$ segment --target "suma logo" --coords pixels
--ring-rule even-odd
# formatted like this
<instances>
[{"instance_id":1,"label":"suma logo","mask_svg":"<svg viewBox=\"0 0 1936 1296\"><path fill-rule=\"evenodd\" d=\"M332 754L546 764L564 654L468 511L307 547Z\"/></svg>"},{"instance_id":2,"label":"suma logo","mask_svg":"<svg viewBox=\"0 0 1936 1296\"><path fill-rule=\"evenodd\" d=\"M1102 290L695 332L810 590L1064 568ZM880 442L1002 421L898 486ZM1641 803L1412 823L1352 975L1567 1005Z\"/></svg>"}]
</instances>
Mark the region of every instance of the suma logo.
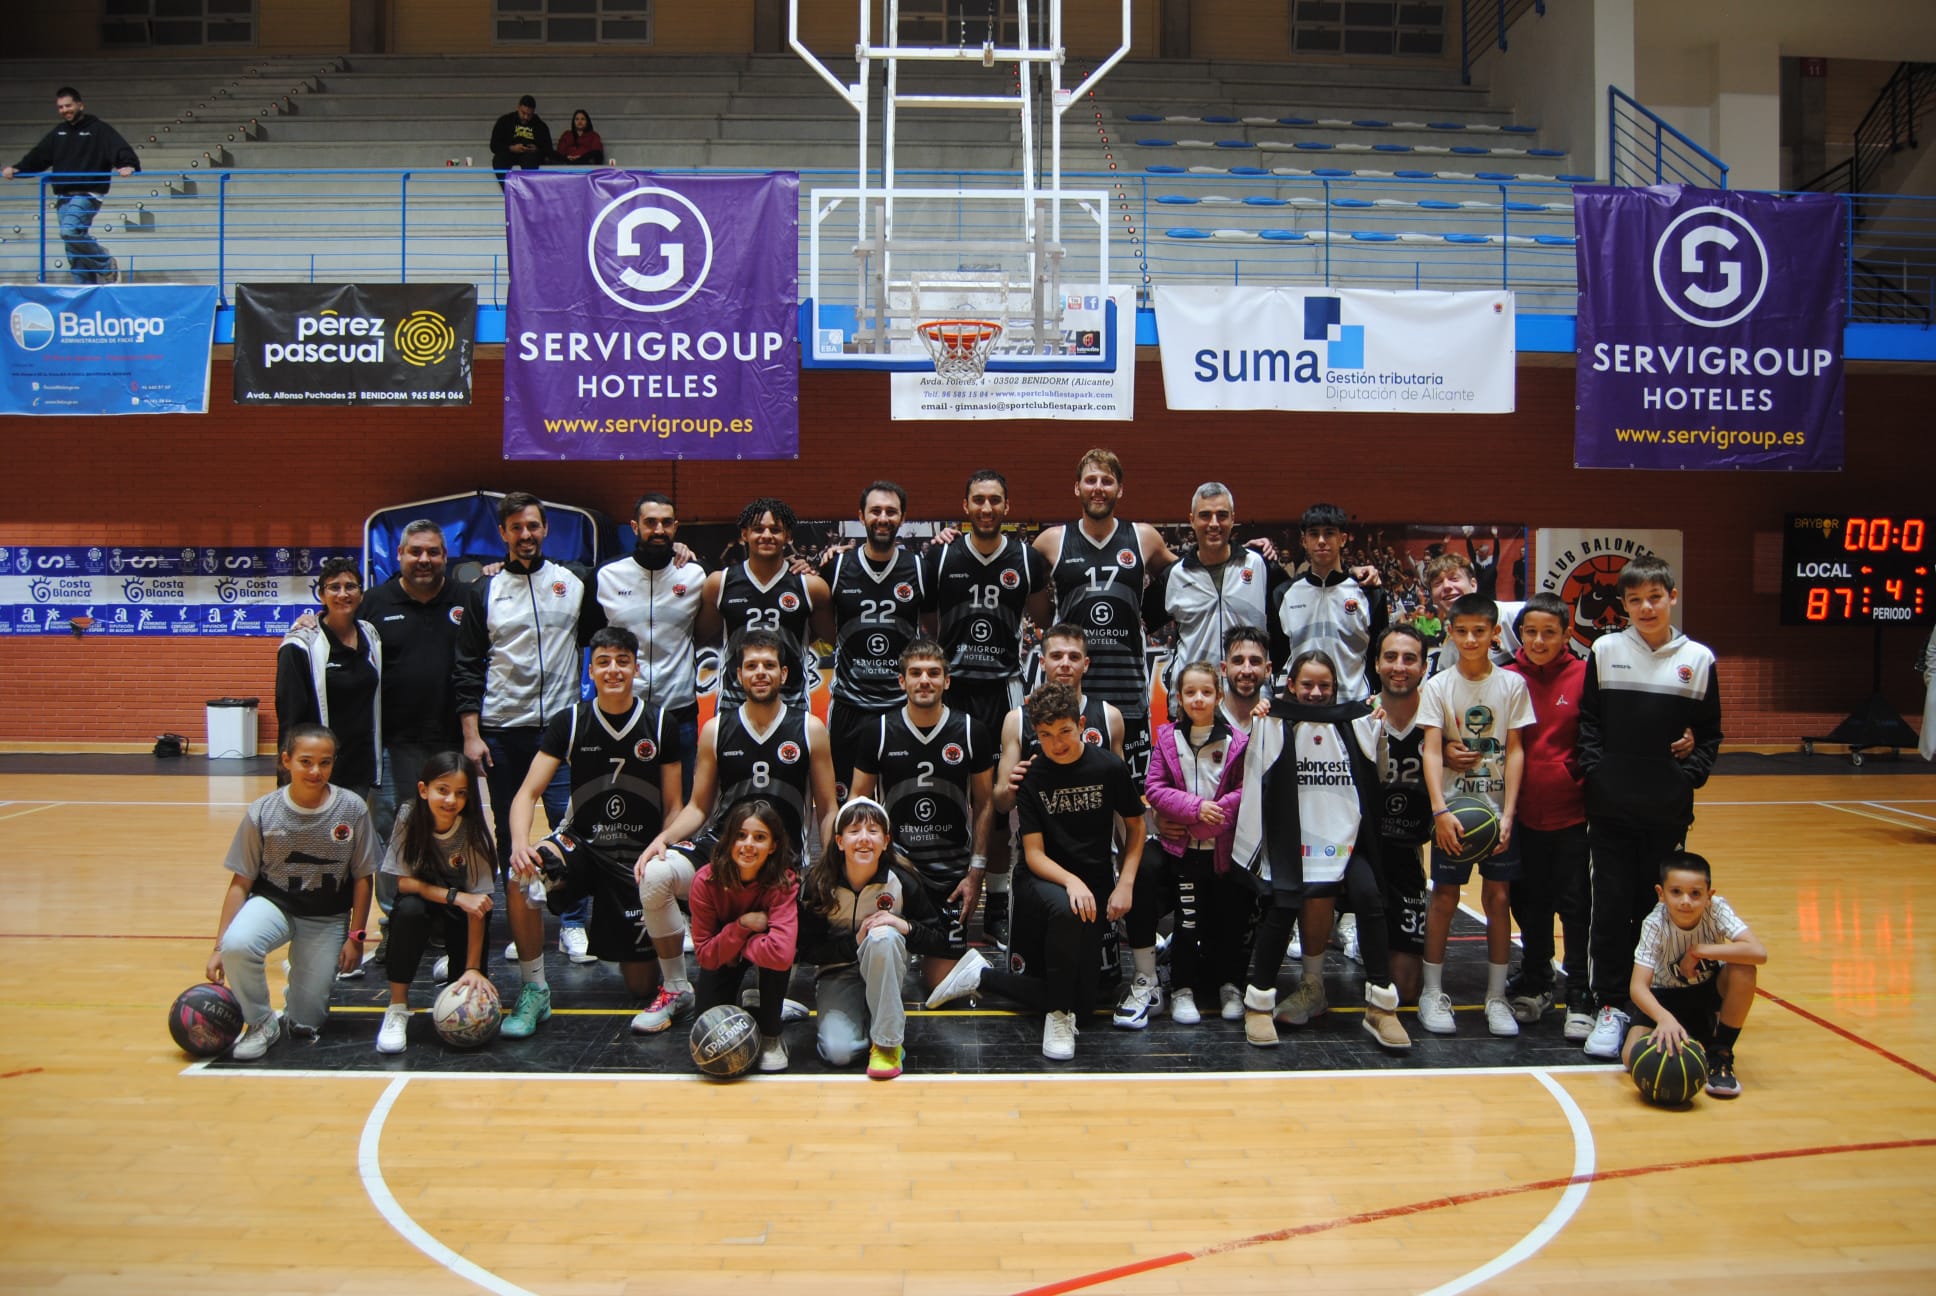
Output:
<instances>
[{"instance_id":1,"label":"suma logo","mask_svg":"<svg viewBox=\"0 0 1936 1296\"><path fill-rule=\"evenodd\" d=\"M1338 297L1314 297L1305 298L1305 316L1304 339L1308 342L1326 342L1326 368L1336 370L1361 370L1365 367L1364 354L1364 329L1362 325L1342 323L1342 301Z\"/></svg>"}]
</instances>

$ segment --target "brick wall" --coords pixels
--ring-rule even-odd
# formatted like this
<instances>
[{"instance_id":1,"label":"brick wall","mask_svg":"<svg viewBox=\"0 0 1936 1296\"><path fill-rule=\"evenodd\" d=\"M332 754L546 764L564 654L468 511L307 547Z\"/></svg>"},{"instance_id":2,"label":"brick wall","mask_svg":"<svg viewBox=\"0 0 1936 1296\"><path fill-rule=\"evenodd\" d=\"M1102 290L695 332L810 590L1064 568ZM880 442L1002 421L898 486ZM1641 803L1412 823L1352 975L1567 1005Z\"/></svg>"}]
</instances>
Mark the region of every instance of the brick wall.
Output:
<instances>
[{"instance_id":1,"label":"brick wall","mask_svg":"<svg viewBox=\"0 0 1936 1296\"><path fill-rule=\"evenodd\" d=\"M1885 513L1928 507L1933 468L1923 416L1936 396L1936 377L1860 372L1847 380L1848 469L1841 474L1584 472L1572 469L1571 367L1522 366L1517 413L1509 416L1305 416L1168 412L1156 362L1140 363L1135 424L1016 423L890 424L884 378L819 371L803 373L799 463L654 465L501 461L501 361L487 354L477 364L475 405L465 410L312 411L234 407L229 362L217 359L210 416L0 420L16 487L0 519L0 544L356 544L368 513L396 502L475 489L524 489L625 517L639 490L669 490L689 520L730 520L752 495L781 495L803 516L846 515L863 481L887 474L908 487L915 517L951 514L968 470L990 464L1009 474L1017 518L1073 517L1073 463L1090 444L1107 444L1125 460L1125 515L1148 520L1180 520L1194 485L1215 475L1236 487L1240 517L1291 517L1314 499L1330 499L1368 520L1522 520L1530 527L1569 525L1679 528L1685 532L1685 626L1719 651L1730 741L1785 742L1825 731L1869 694L1870 631L1779 627L1774 594L1753 592L1757 533L1773 534L1786 511L1847 509ZM142 741L167 728L201 737L204 699L225 694L262 695L264 734L272 734L273 641L59 638L0 641L0 740ZM1909 670L1927 632L1895 627L1883 632L1885 687L1899 713L1920 716L1922 687Z\"/></svg>"}]
</instances>

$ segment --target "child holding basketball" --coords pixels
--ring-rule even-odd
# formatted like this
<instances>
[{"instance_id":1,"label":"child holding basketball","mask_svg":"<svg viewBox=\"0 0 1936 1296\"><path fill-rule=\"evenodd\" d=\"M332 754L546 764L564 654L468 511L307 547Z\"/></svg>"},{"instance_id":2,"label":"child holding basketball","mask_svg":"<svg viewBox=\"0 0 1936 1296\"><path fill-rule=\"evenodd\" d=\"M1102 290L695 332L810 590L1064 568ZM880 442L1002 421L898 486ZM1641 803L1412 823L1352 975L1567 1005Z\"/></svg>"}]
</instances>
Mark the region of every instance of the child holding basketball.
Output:
<instances>
[{"instance_id":1,"label":"child holding basketball","mask_svg":"<svg viewBox=\"0 0 1936 1296\"><path fill-rule=\"evenodd\" d=\"M449 959L463 959L456 983L495 1000L498 993L485 974L496 854L479 795L475 772L460 751L432 753L420 768L416 800L401 808L381 870L395 879L397 898L393 904L386 950L390 997L375 1044L378 1053L395 1054L405 1050L409 1017L408 993L435 925L441 925Z\"/></svg>"},{"instance_id":2,"label":"child holding basketball","mask_svg":"<svg viewBox=\"0 0 1936 1296\"><path fill-rule=\"evenodd\" d=\"M1644 921L1632 965L1628 994L1638 1012L1627 1033L1621 1061L1630 1068L1639 1045L1651 1036L1672 1056L1688 1038L1702 1043L1708 1055L1707 1095L1725 1099L1738 1096L1742 1088L1734 1073L1736 1044L1754 1000L1758 966L1768 960L1765 947L1722 897L1712 892L1711 865L1702 855L1676 850L1663 861L1655 893L1659 901Z\"/></svg>"},{"instance_id":3,"label":"child holding basketball","mask_svg":"<svg viewBox=\"0 0 1936 1296\"><path fill-rule=\"evenodd\" d=\"M1443 960L1460 889L1470 878L1475 860L1464 854L1464 837L1475 825L1462 824L1446 803L1453 796L1477 797L1496 817L1498 841L1489 855L1478 862L1487 928L1488 977L1485 1008L1488 1031L1497 1036L1517 1036L1519 1025L1505 997L1511 951L1509 884L1521 873L1521 861L1513 830L1524 765L1522 734L1536 720L1524 678L1494 666L1491 658L1499 628L1497 602L1484 594L1459 595L1448 607L1447 639L1457 663L1433 675L1422 690L1418 722L1426 730L1421 752L1434 821L1434 844L1431 857L1432 898L1428 915L1419 1010L1420 1023L1437 1035L1457 1032L1450 997L1442 988ZM1454 739L1477 758L1464 770L1449 765L1443 747Z\"/></svg>"},{"instance_id":4,"label":"child holding basketball","mask_svg":"<svg viewBox=\"0 0 1936 1296\"><path fill-rule=\"evenodd\" d=\"M237 1061L258 1061L281 1036L284 1014L293 1034L314 1039L326 1020L329 994L336 974L360 966L377 856L367 808L360 796L330 784L337 749L333 733L321 724L298 723L284 733L279 758L289 783L253 802L245 812L224 864L232 875L224 897L217 941L206 967L207 980L220 983L227 979L243 1011L246 1029L229 1054ZM283 1016L272 1011L265 970L267 955L288 944L290 965Z\"/></svg>"},{"instance_id":5,"label":"child holding basketball","mask_svg":"<svg viewBox=\"0 0 1936 1296\"><path fill-rule=\"evenodd\" d=\"M904 991L911 953L939 957L951 952L949 922L917 875L892 862L891 832L885 808L868 797L851 797L836 814L833 846L811 865L801 887L799 960L816 965L815 995L818 1013L817 1051L830 1066L843 1067L864 1048L868 1051L867 1075L884 1081L900 1075L904 1061L905 1012Z\"/></svg>"},{"instance_id":6,"label":"child holding basketball","mask_svg":"<svg viewBox=\"0 0 1936 1296\"><path fill-rule=\"evenodd\" d=\"M695 953L700 969L695 985L696 1012L734 1002L749 967L756 971L761 1004L755 1014L763 1036L758 1068L765 1073L786 1070L789 1061L781 1033L786 991L795 956L798 932L798 882L795 870L795 839L772 803L757 798L737 805L721 824L712 860L694 875L689 895Z\"/></svg>"}]
</instances>

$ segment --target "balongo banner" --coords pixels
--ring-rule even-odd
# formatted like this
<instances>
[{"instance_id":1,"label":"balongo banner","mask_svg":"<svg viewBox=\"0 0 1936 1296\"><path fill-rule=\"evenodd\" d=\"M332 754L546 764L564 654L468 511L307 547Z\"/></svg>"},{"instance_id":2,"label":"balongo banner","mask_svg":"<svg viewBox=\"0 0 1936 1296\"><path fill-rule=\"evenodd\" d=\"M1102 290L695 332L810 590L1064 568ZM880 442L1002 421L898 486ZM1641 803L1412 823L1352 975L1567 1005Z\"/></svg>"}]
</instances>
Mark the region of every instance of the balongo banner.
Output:
<instances>
[{"instance_id":1,"label":"balongo banner","mask_svg":"<svg viewBox=\"0 0 1936 1296\"><path fill-rule=\"evenodd\" d=\"M237 285L234 333L234 403L239 404L444 406L471 404L476 290L469 284L293 284Z\"/></svg>"},{"instance_id":2,"label":"balongo banner","mask_svg":"<svg viewBox=\"0 0 1936 1296\"><path fill-rule=\"evenodd\" d=\"M1514 410L1515 386L1514 294L1504 291L1457 293L1228 286L1157 287L1155 301L1167 405L1173 409L1261 409L1340 412L1503 413Z\"/></svg>"},{"instance_id":3,"label":"balongo banner","mask_svg":"<svg viewBox=\"0 0 1936 1296\"><path fill-rule=\"evenodd\" d=\"M218 300L215 287L176 285L57 286L23 284L0 286L0 312L8 328L0 345L0 415L124 415L207 412L211 349Z\"/></svg>"}]
</instances>

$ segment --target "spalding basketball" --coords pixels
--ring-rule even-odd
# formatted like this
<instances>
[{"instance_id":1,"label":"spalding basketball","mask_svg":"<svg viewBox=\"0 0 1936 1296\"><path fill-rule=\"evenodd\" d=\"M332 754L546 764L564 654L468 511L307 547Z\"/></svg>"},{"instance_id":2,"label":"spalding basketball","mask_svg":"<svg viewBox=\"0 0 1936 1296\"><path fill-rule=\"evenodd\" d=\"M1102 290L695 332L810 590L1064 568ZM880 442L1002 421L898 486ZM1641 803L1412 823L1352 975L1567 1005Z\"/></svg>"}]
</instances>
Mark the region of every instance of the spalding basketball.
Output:
<instances>
[{"instance_id":1,"label":"spalding basketball","mask_svg":"<svg viewBox=\"0 0 1936 1296\"><path fill-rule=\"evenodd\" d=\"M1461 833L1459 849L1448 857L1456 864L1476 863L1489 857L1500 839L1500 820L1498 814L1489 803L1475 796L1461 795L1449 798L1445 804Z\"/></svg>"},{"instance_id":2,"label":"spalding basketball","mask_svg":"<svg viewBox=\"0 0 1936 1296\"><path fill-rule=\"evenodd\" d=\"M1641 1094L1648 1102L1663 1106L1676 1106L1690 1101L1704 1089L1708 1076L1704 1047L1694 1039L1687 1039L1672 1056L1657 1045L1654 1036L1649 1036L1635 1049L1630 1068L1632 1076Z\"/></svg>"},{"instance_id":3,"label":"spalding basketball","mask_svg":"<svg viewBox=\"0 0 1936 1296\"><path fill-rule=\"evenodd\" d=\"M460 980L452 982L440 992L433 1005L432 1018L436 1032L445 1043L453 1048L466 1049L481 1047L498 1034L502 1016L501 1005L495 990L481 990L474 984Z\"/></svg>"},{"instance_id":4,"label":"spalding basketball","mask_svg":"<svg viewBox=\"0 0 1936 1296\"><path fill-rule=\"evenodd\" d=\"M202 983L183 990L170 1009L168 1025L171 1036L182 1050L192 1056L205 1058L220 1056L232 1046L242 1033L245 1018L239 1003L228 987L213 983Z\"/></svg>"},{"instance_id":5,"label":"spalding basketball","mask_svg":"<svg viewBox=\"0 0 1936 1296\"><path fill-rule=\"evenodd\" d=\"M735 1078L744 1074L752 1068L759 1054L761 1043L760 1030L754 1018L743 1009L733 1005L720 1005L707 1010L696 1019L690 1031L690 1049L695 1064L704 1074L724 1079Z\"/></svg>"}]
</instances>

